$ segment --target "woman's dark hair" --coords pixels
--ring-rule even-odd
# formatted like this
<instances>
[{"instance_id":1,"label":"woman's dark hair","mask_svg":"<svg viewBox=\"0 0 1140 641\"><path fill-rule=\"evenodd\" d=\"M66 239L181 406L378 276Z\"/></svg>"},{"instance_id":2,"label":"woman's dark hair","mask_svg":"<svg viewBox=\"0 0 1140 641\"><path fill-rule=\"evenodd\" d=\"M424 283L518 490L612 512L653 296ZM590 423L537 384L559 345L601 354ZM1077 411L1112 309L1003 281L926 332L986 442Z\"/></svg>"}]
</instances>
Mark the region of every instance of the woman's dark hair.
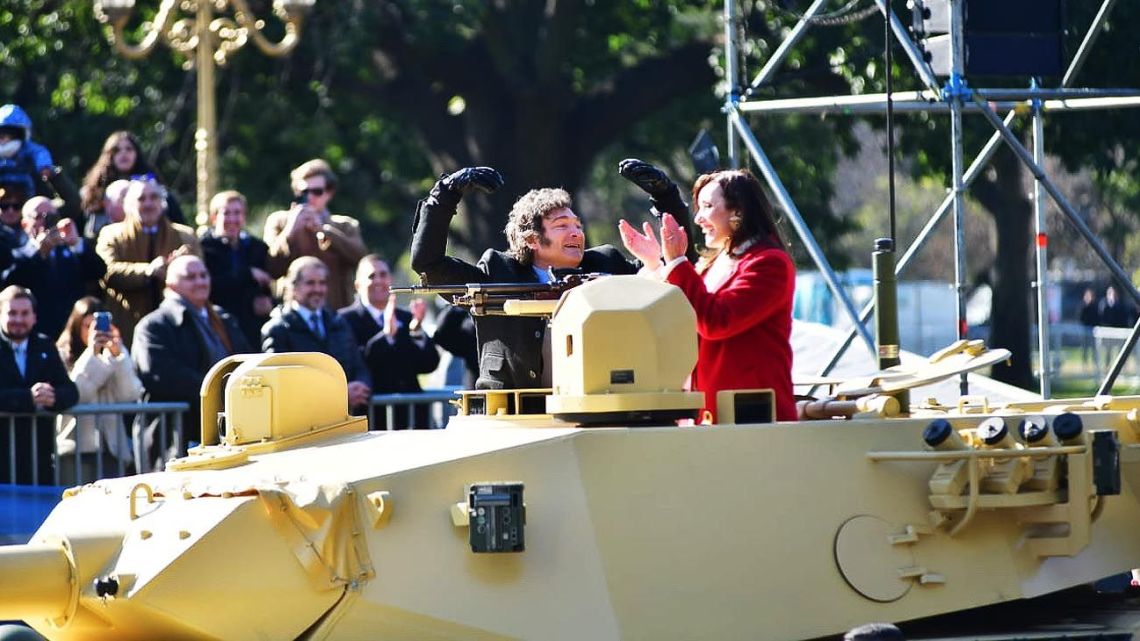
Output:
<instances>
[{"instance_id":1,"label":"woman's dark hair","mask_svg":"<svg viewBox=\"0 0 1140 641\"><path fill-rule=\"evenodd\" d=\"M700 191L711 182L716 182L721 188L726 207L736 213L740 222L739 227L733 230L726 250L730 251L748 239L755 238L763 245L785 249L784 243L776 226L773 209L758 179L746 169L717 171L699 176L694 184L692 192L693 203L697 203Z\"/></svg>"},{"instance_id":2,"label":"woman's dark hair","mask_svg":"<svg viewBox=\"0 0 1140 641\"><path fill-rule=\"evenodd\" d=\"M103 210L104 189L112 182L119 179L127 179L135 175L151 174L156 176L157 182L162 182L155 169L144 159L139 139L129 131L121 130L110 134L104 142L99 157L85 176L82 187L82 207L85 213L94 213ZM113 160L115 147L123 140L127 140L136 149L135 165L125 172L120 172L115 166Z\"/></svg>"},{"instance_id":3,"label":"woman's dark hair","mask_svg":"<svg viewBox=\"0 0 1140 641\"><path fill-rule=\"evenodd\" d=\"M86 347L81 332L84 319L95 312L105 311L104 303L98 298L93 296L85 296L76 301L61 333L55 344L69 372Z\"/></svg>"}]
</instances>

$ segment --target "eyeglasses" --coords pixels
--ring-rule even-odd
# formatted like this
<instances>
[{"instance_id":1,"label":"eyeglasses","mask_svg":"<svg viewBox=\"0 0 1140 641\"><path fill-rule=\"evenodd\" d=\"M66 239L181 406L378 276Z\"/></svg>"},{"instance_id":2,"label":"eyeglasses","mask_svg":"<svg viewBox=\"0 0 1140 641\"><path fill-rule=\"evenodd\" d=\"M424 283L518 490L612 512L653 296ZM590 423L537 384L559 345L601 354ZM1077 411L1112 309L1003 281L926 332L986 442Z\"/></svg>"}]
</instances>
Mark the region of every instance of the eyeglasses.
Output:
<instances>
[{"instance_id":1,"label":"eyeglasses","mask_svg":"<svg viewBox=\"0 0 1140 641\"><path fill-rule=\"evenodd\" d=\"M0 210L21 210L21 204L12 202L0 202Z\"/></svg>"},{"instance_id":2,"label":"eyeglasses","mask_svg":"<svg viewBox=\"0 0 1140 641\"><path fill-rule=\"evenodd\" d=\"M302 193L309 194L315 196L323 196L326 192L326 188L316 187L318 188L309 188L302 190Z\"/></svg>"}]
</instances>

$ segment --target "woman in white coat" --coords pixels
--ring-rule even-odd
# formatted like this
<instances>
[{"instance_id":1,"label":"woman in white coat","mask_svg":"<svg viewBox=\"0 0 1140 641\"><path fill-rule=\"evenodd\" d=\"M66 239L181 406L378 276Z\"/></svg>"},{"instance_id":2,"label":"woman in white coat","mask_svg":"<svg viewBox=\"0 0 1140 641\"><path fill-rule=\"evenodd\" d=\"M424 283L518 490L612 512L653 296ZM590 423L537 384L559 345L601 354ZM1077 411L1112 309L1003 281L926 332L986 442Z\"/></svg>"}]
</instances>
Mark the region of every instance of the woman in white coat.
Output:
<instances>
[{"instance_id":1,"label":"woman in white coat","mask_svg":"<svg viewBox=\"0 0 1140 641\"><path fill-rule=\"evenodd\" d=\"M72 379L79 388L79 404L120 403L136 402L141 398L143 387L117 329L112 326L106 332L95 329L95 313L105 311L102 302L96 297L89 296L77 301L56 344ZM59 455L58 467L62 484L70 485L92 481L99 478L133 473L133 455L122 415L117 413L94 415L61 415L57 427L57 451Z\"/></svg>"}]
</instances>

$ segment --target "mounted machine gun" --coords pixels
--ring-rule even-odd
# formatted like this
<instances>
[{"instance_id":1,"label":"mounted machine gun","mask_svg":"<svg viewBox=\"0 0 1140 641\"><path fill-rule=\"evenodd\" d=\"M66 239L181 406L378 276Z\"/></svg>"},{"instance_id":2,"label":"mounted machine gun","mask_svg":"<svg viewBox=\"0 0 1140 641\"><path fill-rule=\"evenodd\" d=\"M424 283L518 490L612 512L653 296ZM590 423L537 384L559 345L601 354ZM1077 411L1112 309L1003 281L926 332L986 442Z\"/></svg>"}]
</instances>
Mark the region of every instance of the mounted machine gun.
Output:
<instances>
[{"instance_id":1,"label":"mounted machine gun","mask_svg":"<svg viewBox=\"0 0 1140 641\"><path fill-rule=\"evenodd\" d=\"M564 293L583 284L610 275L602 273L574 273L555 278L552 272L550 283L473 283L450 285L429 285L392 288L391 292L397 294L409 294L417 296L440 295L456 306L467 308L472 315L510 315L551 316L555 306Z\"/></svg>"}]
</instances>

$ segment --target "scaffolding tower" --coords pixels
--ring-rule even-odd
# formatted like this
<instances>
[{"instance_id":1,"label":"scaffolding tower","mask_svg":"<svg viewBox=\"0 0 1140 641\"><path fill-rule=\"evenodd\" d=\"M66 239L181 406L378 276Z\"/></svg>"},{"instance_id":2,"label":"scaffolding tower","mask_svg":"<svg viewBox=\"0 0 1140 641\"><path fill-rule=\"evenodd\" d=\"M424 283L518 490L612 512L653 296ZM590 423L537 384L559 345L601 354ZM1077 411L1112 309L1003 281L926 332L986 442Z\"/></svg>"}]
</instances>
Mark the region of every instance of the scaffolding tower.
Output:
<instances>
[{"instance_id":1,"label":"scaffolding tower","mask_svg":"<svg viewBox=\"0 0 1140 641\"><path fill-rule=\"evenodd\" d=\"M894 111L944 113L950 116L951 182L949 193L896 263L896 276L906 268L948 212L952 211L955 255L954 282L958 339L966 339L965 292L965 247L963 225L965 191L982 172L1002 142L1006 143L1034 176L1035 252L1040 394L1044 398L1051 398L1048 370L1050 343L1046 304L1048 231L1046 225L1046 196L1050 197L1135 303L1140 306L1140 292L1044 170L1044 113L1140 106L1140 89L1071 88L1117 0L1104 0L1065 71L1058 88L1042 88L1034 79L1027 88L973 88L966 77L964 9L967 0L948 0L950 73L947 81L940 85L933 69L887 0L873 0L890 26L893 42L900 46L925 89L885 94L828 96L769 100L749 99L750 92L770 82L785 59L829 1L813 0L748 86L738 66L738 53L745 43L736 0L725 0L724 9L726 90L723 110L727 118L728 164L735 169L740 163L740 144L746 148L834 296L852 322L851 330L819 374L828 375L857 335L874 355L879 352L865 325L873 311L873 301L857 312L749 125L745 115L808 114L860 115L885 113L889 99ZM963 114L981 114L996 130L967 167L964 159L962 125ZM1140 335L1139 319L1098 389L1098 394L1108 394ZM1032 150L1027 149L1009 127L1022 112L1031 116ZM964 374L961 383L963 395L968 392Z\"/></svg>"}]
</instances>

